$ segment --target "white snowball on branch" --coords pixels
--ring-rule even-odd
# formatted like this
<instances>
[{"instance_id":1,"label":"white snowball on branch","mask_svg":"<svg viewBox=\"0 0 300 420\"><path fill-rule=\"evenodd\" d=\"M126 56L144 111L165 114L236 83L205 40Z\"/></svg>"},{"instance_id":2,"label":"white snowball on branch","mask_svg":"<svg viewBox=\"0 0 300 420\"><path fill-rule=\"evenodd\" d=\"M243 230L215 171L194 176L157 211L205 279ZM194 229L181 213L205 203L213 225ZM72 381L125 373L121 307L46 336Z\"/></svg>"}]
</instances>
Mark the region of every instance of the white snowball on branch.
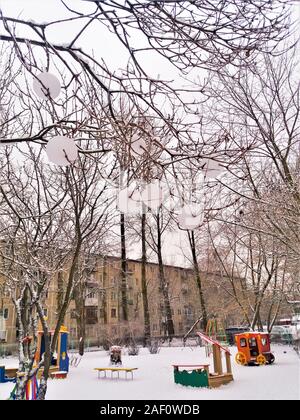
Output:
<instances>
[{"instance_id":1,"label":"white snowball on branch","mask_svg":"<svg viewBox=\"0 0 300 420\"><path fill-rule=\"evenodd\" d=\"M56 136L49 140L45 150L48 157L49 161L57 165L62 166L67 166L74 162L78 156L78 149L76 144L73 139L63 136Z\"/></svg>"},{"instance_id":2,"label":"white snowball on branch","mask_svg":"<svg viewBox=\"0 0 300 420\"><path fill-rule=\"evenodd\" d=\"M137 214L141 213L141 206L140 195L135 186L131 186L124 188L118 192L117 197L117 206L120 212L126 214Z\"/></svg>"},{"instance_id":3,"label":"white snowball on branch","mask_svg":"<svg viewBox=\"0 0 300 420\"><path fill-rule=\"evenodd\" d=\"M187 204L180 208L177 218L178 223L180 228L185 229L193 230L197 228L202 224L204 217L204 213L203 208L201 205L191 204Z\"/></svg>"},{"instance_id":4,"label":"white snowball on branch","mask_svg":"<svg viewBox=\"0 0 300 420\"><path fill-rule=\"evenodd\" d=\"M131 152L133 156L137 157L142 156L147 150L147 146L148 148L146 141L141 137L136 139L133 138L130 144L131 148Z\"/></svg>"},{"instance_id":5,"label":"white snowball on branch","mask_svg":"<svg viewBox=\"0 0 300 420\"><path fill-rule=\"evenodd\" d=\"M204 173L207 178L214 178L218 177L221 173L225 171L226 168L223 166L218 162L214 160L205 158L201 162L201 164L205 165L203 169Z\"/></svg>"},{"instance_id":6,"label":"white snowball on branch","mask_svg":"<svg viewBox=\"0 0 300 420\"><path fill-rule=\"evenodd\" d=\"M53 100L54 99L59 96L61 90L61 86L60 82L56 76L48 72L42 72L33 79L33 85L32 85L34 93L40 98L43 99L49 99L50 96Z\"/></svg>"}]
</instances>

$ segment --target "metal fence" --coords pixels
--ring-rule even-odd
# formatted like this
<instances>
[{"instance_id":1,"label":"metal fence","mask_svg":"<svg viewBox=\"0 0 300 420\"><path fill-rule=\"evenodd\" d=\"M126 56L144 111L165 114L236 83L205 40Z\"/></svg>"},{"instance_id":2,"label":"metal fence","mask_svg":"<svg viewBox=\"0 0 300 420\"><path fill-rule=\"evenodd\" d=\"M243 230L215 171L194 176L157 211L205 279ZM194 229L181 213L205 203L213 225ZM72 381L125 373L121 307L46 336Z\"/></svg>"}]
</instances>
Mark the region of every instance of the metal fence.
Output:
<instances>
[{"instance_id":1,"label":"metal fence","mask_svg":"<svg viewBox=\"0 0 300 420\"><path fill-rule=\"evenodd\" d=\"M187 347L195 347L201 345L201 342L198 337L194 336L188 337L185 343L183 343L183 336L175 336L171 339L163 336L151 337L151 342L158 342L159 347L177 347L185 345ZM300 357L300 339L295 339L289 334L284 334L271 336L271 343L277 344L288 345L293 347ZM109 342L105 339L89 338L85 338L85 352L104 350L107 350L113 343ZM0 357L16 356L18 352L18 343L9 344L5 343L0 343ZM69 339L69 349L70 353L74 353L78 351L79 343L79 339ZM119 345L126 346L130 344L130 338L126 343L123 339L115 339ZM134 342L139 346L143 346L143 337L135 337Z\"/></svg>"}]
</instances>

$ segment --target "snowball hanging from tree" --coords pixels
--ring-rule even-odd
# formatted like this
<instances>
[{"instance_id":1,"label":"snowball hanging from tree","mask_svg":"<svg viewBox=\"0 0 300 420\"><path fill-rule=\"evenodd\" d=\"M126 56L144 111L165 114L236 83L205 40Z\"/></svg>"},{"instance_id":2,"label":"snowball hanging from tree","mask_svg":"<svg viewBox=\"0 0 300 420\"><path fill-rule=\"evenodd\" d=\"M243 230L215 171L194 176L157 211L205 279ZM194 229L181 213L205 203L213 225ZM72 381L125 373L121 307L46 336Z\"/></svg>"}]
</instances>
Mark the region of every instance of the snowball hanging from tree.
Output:
<instances>
[{"instance_id":1,"label":"snowball hanging from tree","mask_svg":"<svg viewBox=\"0 0 300 420\"><path fill-rule=\"evenodd\" d=\"M147 146L147 142L143 138L136 135L132 138L130 145L132 155L135 157L139 157L143 155L147 150L148 144Z\"/></svg>"},{"instance_id":2,"label":"snowball hanging from tree","mask_svg":"<svg viewBox=\"0 0 300 420\"><path fill-rule=\"evenodd\" d=\"M180 208L178 216L177 215L177 220L180 228L185 229L191 230L195 229L199 227L203 221L204 217L204 213L202 205L198 205L190 203L185 205Z\"/></svg>"},{"instance_id":3,"label":"snowball hanging from tree","mask_svg":"<svg viewBox=\"0 0 300 420\"><path fill-rule=\"evenodd\" d=\"M49 161L57 165L62 166L67 166L74 162L78 156L78 149L73 139L63 136L56 136L49 140L45 150L48 157Z\"/></svg>"},{"instance_id":4,"label":"snowball hanging from tree","mask_svg":"<svg viewBox=\"0 0 300 420\"><path fill-rule=\"evenodd\" d=\"M49 97L53 99L54 99L59 96L61 89L61 87L60 82L56 76L48 72L42 72L34 78L32 88L33 86L33 90L38 97L42 99L49 99Z\"/></svg>"},{"instance_id":5,"label":"snowball hanging from tree","mask_svg":"<svg viewBox=\"0 0 300 420\"><path fill-rule=\"evenodd\" d=\"M141 206L140 195L138 191L137 192L136 187L135 185L131 185L131 186L124 188L118 192L117 199L117 206L120 212L126 214L139 214L141 211Z\"/></svg>"},{"instance_id":6,"label":"snowball hanging from tree","mask_svg":"<svg viewBox=\"0 0 300 420\"><path fill-rule=\"evenodd\" d=\"M221 173L225 171L225 167L223 166L218 162L214 160L205 158L201 162L201 164L205 165L204 166L203 170L206 178L214 178L218 177Z\"/></svg>"}]
</instances>

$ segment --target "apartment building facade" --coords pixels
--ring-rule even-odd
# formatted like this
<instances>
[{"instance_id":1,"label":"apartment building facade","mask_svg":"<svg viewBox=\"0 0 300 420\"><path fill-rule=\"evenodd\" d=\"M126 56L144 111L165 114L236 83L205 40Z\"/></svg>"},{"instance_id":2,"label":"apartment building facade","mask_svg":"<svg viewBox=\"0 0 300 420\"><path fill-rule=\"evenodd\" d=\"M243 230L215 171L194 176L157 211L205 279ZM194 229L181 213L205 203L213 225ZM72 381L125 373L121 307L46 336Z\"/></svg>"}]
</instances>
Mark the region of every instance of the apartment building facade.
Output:
<instances>
[{"instance_id":1,"label":"apartment building facade","mask_svg":"<svg viewBox=\"0 0 300 420\"><path fill-rule=\"evenodd\" d=\"M106 338L111 339L120 338L129 333L134 337L142 337L144 329L143 302L141 272L141 261L128 259L127 264L127 298L128 322L122 321L121 295L121 263L119 257L94 257L93 269L85 280L84 298L85 310L86 339L93 343L100 343ZM199 294L193 270L188 268L165 265L164 272L168 283L170 303L175 332L179 336L185 334L201 313ZM202 273L202 281L208 314L219 315L226 319L229 324L240 321L235 305L227 294L222 292L218 287L220 274L216 273ZM147 293L149 305L151 336L164 336L166 325L159 276L159 268L157 264L149 262L146 267ZM0 289L0 341L13 344L16 340L16 316L13 303ZM51 329L55 324L60 292L65 283L63 279L57 276L49 285L44 304L46 314ZM70 333L70 341L78 339L78 330L75 299L72 299L64 322Z\"/></svg>"}]
</instances>

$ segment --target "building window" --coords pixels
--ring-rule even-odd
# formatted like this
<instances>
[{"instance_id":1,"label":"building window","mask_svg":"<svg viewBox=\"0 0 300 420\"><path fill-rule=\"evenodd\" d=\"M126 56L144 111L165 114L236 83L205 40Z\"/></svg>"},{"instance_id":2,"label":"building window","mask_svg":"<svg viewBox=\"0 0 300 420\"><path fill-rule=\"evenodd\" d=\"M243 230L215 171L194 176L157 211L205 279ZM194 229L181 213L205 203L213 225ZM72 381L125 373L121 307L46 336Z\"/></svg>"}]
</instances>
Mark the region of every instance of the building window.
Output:
<instances>
[{"instance_id":1,"label":"building window","mask_svg":"<svg viewBox=\"0 0 300 420\"><path fill-rule=\"evenodd\" d=\"M77 318L76 313L76 309L71 309L70 316L71 319L76 319Z\"/></svg>"},{"instance_id":2,"label":"building window","mask_svg":"<svg viewBox=\"0 0 300 420\"><path fill-rule=\"evenodd\" d=\"M152 328L153 332L156 332L158 328L157 329L157 324L153 324Z\"/></svg>"},{"instance_id":3,"label":"building window","mask_svg":"<svg viewBox=\"0 0 300 420\"><path fill-rule=\"evenodd\" d=\"M117 300L117 293L113 291L111 293L111 300L115 300L113 301Z\"/></svg>"},{"instance_id":4,"label":"building window","mask_svg":"<svg viewBox=\"0 0 300 420\"><path fill-rule=\"evenodd\" d=\"M96 324L98 322L98 318L97 309L96 307L87 307L86 310L86 323L89 324Z\"/></svg>"},{"instance_id":5,"label":"building window","mask_svg":"<svg viewBox=\"0 0 300 420\"><path fill-rule=\"evenodd\" d=\"M3 308L5 309L0 310L0 317L1 317L5 320L7 320L9 316L9 312L8 308Z\"/></svg>"},{"instance_id":6,"label":"building window","mask_svg":"<svg viewBox=\"0 0 300 420\"><path fill-rule=\"evenodd\" d=\"M178 315L181 315L181 309L178 309L177 313L178 311Z\"/></svg>"},{"instance_id":7,"label":"building window","mask_svg":"<svg viewBox=\"0 0 300 420\"><path fill-rule=\"evenodd\" d=\"M117 316L117 312L116 308L112 308L111 311L111 318L116 318Z\"/></svg>"},{"instance_id":8,"label":"building window","mask_svg":"<svg viewBox=\"0 0 300 420\"><path fill-rule=\"evenodd\" d=\"M193 308L190 306L185 306L184 309L184 313L186 316L190 316L193 315Z\"/></svg>"}]
</instances>

